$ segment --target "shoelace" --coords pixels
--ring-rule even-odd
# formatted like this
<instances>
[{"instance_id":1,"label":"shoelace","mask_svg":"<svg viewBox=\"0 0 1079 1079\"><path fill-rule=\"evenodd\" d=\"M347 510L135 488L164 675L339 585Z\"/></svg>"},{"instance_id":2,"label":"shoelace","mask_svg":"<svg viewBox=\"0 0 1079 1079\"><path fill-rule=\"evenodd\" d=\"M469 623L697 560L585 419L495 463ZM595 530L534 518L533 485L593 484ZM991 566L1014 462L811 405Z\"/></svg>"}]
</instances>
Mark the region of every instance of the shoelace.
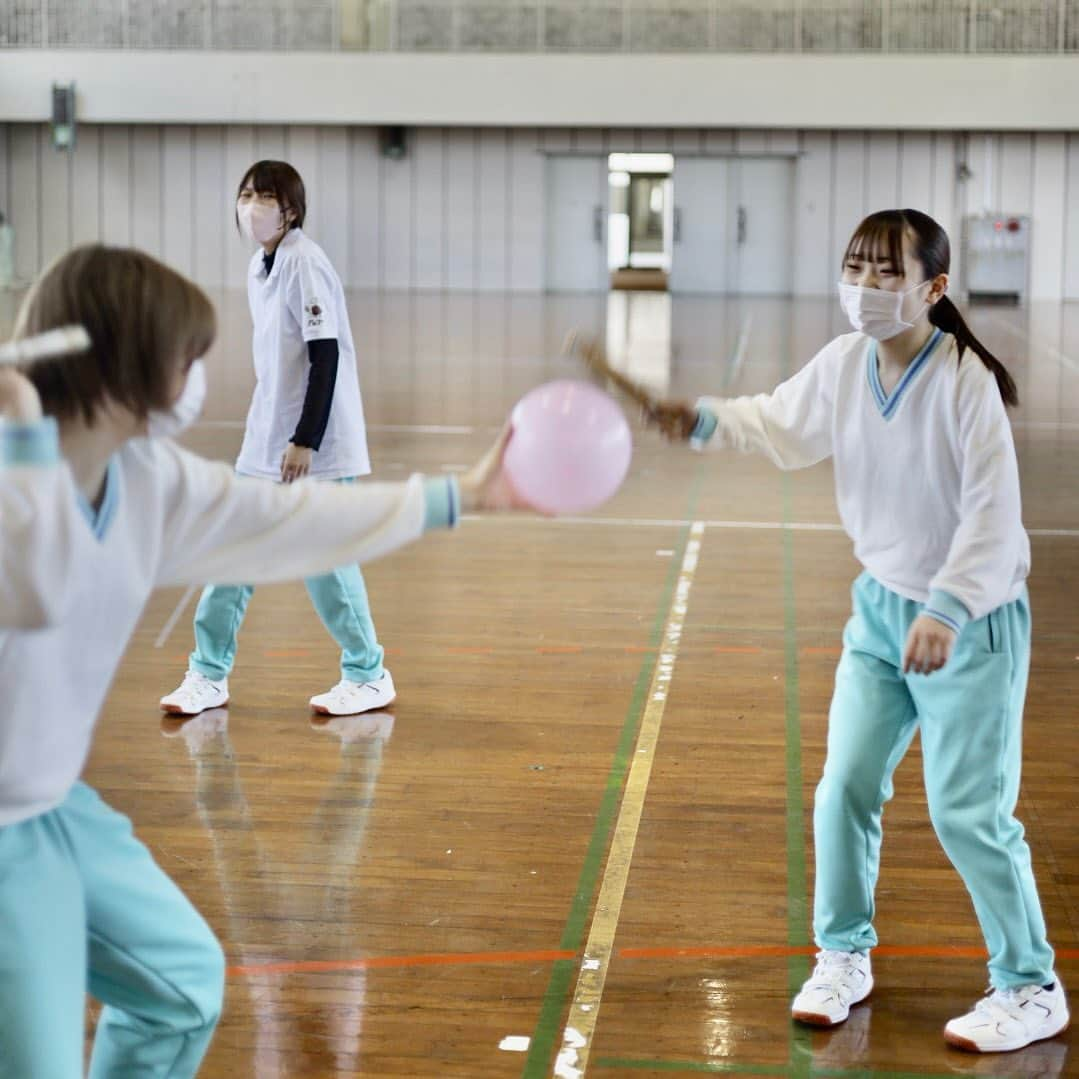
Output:
<instances>
[{"instance_id":1,"label":"shoelace","mask_svg":"<svg viewBox=\"0 0 1079 1079\"><path fill-rule=\"evenodd\" d=\"M810 982L811 987L827 989L840 996L851 991L851 987L845 983L845 976L855 968L854 954L818 952L817 957L818 962Z\"/></svg>"},{"instance_id":2,"label":"shoelace","mask_svg":"<svg viewBox=\"0 0 1079 1079\"><path fill-rule=\"evenodd\" d=\"M185 681L191 683L188 687L189 691L193 692L199 699L205 697L216 691L207 678L197 674L188 676Z\"/></svg>"},{"instance_id":3,"label":"shoelace","mask_svg":"<svg viewBox=\"0 0 1079 1079\"><path fill-rule=\"evenodd\" d=\"M1023 1021L1026 1017L1021 1007L1025 999L1025 990L990 990L975 1006L975 1011L997 1023L1002 1018Z\"/></svg>"}]
</instances>

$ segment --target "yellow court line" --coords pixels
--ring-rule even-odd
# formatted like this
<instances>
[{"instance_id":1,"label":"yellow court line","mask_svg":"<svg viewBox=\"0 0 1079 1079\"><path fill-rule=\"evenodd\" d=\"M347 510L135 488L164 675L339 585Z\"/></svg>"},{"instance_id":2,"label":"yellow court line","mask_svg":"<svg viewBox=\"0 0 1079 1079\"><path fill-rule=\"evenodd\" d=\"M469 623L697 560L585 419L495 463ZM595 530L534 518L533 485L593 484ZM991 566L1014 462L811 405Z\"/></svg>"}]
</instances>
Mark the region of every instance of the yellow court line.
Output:
<instances>
[{"instance_id":1,"label":"yellow court line","mask_svg":"<svg viewBox=\"0 0 1079 1079\"><path fill-rule=\"evenodd\" d=\"M655 668L603 876L574 995L553 1073L559 1079L582 1079L586 1071L633 854L688 605L706 524L694 521L664 629Z\"/></svg>"}]
</instances>

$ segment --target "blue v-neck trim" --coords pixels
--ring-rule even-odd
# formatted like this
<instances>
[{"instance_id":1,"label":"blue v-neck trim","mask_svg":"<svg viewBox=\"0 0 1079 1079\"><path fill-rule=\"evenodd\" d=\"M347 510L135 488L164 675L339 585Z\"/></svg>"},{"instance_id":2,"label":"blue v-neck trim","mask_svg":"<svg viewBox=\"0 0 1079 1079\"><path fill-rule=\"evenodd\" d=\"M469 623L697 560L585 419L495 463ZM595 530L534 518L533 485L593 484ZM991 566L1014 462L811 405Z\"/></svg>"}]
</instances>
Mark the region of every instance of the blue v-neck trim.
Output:
<instances>
[{"instance_id":1,"label":"blue v-neck trim","mask_svg":"<svg viewBox=\"0 0 1079 1079\"><path fill-rule=\"evenodd\" d=\"M82 492L77 493L79 507L96 538L100 541L104 539L115 515L119 499L120 472L115 457L109 460L106 470L104 495L100 506L96 512Z\"/></svg>"},{"instance_id":2,"label":"blue v-neck trim","mask_svg":"<svg viewBox=\"0 0 1079 1079\"><path fill-rule=\"evenodd\" d=\"M877 341L873 341L868 351L867 362L867 372L870 386L879 410L885 420L890 420L910 385L927 362L929 357L943 335L941 329L936 329L933 334L909 366L889 396L885 394L879 377Z\"/></svg>"}]
</instances>

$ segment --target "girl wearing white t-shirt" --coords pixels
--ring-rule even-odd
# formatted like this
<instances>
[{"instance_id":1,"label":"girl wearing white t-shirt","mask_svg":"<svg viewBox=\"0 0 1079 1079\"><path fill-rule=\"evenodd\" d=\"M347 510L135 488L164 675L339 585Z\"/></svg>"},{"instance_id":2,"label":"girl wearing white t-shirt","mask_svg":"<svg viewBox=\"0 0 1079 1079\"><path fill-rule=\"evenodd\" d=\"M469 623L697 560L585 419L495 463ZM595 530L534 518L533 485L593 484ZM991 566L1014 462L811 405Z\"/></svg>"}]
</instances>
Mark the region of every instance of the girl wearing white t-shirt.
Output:
<instances>
[{"instance_id":1,"label":"girl wearing white t-shirt","mask_svg":"<svg viewBox=\"0 0 1079 1079\"><path fill-rule=\"evenodd\" d=\"M239 477L226 465L197 458L166 438L197 416L205 383L199 357L211 346L216 326L208 297L178 274L140 252L94 246L74 250L45 273L22 306L15 335L23 339L77 323L89 334L88 353L37 360L19 372L0 365L0 706L0 1077L83 1076L86 992L103 1003L89 1069L90 1079L189 1079L196 1074L221 1011L225 966L220 946L199 914L132 833L131 823L80 781L97 718L133 631L154 589L242 575L260 584L316 574L353 559L368 561L456 521L460 509L512 509L513 497L498 480L503 441L464 477L347 487L329 484L280 485Z\"/></svg>"},{"instance_id":2,"label":"girl wearing white t-shirt","mask_svg":"<svg viewBox=\"0 0 1079 1079\"><path fill-rule=\"evenodd\" d=\"M240 474L290 483L303 477L348 482L370 472L356 358L341 282L324 252L302 230L306 212L306 192L300 175L285 161L259 161L246 172L238 188L236 214L241 232L259 247L250 264L247 286L253 325L253 357L257 380L236 470ZM341 681L327 692L311 698L311 708L322 714L346 715L385 707L395 699L395 689L372 621L365 584L359 566L350 564L304 581L321 621L341 648ZM226 704L240 626L253 591L250 585L213 584L205 588L195 615L195 647L182 685L160 702L167 712L191 714Z\"/></svg>"},{"instance_id":3,"label":"girl wearing white t-shirt","mask_svg":"<svg viewBox=\"0 0 1079 1079\"><path fill-rule=\"evenodd\" d=\"M980 1052L1009 1051L1057 1034L1068 1025L1067 1001L1056 974L1022 827L1014 816L1020 781L1022 717L1030 655L1029 542L1022 524L1017 460L1005 406L1019 403L1013 379L973 334L947 295L950 254L947 235L931 217L912 209L871 214L855 231L844 256L839 298L855 332L828 343L801 371L768 395L656 405L650 416L668 435L711 447L760 451L783 469L801 468L832 457L840 516L864 571L853 586L853 615L846 627L830 711L827 759L814 804L816 872L814 927L819 963L792 1004L794 1018L819 1026L838 1025L873 988L869 951L878 942L873 923L883 805L892 797L892 774L920 728L929 811L939 840L967 886L988 948L991 991L970 1013L947 1022L945 1038L959 1047Z\"/></svg>"}]
</instances>

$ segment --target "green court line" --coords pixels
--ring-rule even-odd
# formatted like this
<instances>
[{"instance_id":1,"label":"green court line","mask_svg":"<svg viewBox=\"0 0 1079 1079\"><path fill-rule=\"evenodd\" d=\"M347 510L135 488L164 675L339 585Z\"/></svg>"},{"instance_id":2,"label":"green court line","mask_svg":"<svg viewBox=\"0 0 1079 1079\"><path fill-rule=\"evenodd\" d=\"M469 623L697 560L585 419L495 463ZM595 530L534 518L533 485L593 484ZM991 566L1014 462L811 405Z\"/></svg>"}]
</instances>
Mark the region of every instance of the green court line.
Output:
<instances>
[{"instance_id":1,"label":"green court line","mask_svg":"<svg viewBox=\"0 0 1079 1079\"><path fill-rule=\"evenodd\" d=\"M800 699L798 647L794 585L793 536L788 527L782 533L785 675L786 838L788 926L788 944L801 947L810 943L807 903L807 883L802 776ZM790 1074L801 1077L809 1076L812 1059L810 1034L806 1027L790 1022ZM794 996L808 976L809 962L806 956L791 956L788 960L788 996ZM784 525L791 520L791 481L788 473L783 473L782 480Z\"/></svg>"},{"instance_id":2,"label":"green court line","mask_svg":"<svg viewBox=\"0 0 1079 1079\"><path fill-rule=\"evenodd\" d=\"M589 909L602 871L603 858L616 815L643 709L643 702L651 681L655 651L644 655L624 721L574 895L559 946L561 950L579 951L583 947ZM556 960L553 966L522 1074L522 1079L544 1079L548 1072L561 1018L578 960ZM678 578L690 532L688 525L683 531L666 579L650 633L649 644L654 651L661 644L663 628ZM692 519L703 473L698 464L690 489L687 519Z\"/></svg>"}]
</instances>

